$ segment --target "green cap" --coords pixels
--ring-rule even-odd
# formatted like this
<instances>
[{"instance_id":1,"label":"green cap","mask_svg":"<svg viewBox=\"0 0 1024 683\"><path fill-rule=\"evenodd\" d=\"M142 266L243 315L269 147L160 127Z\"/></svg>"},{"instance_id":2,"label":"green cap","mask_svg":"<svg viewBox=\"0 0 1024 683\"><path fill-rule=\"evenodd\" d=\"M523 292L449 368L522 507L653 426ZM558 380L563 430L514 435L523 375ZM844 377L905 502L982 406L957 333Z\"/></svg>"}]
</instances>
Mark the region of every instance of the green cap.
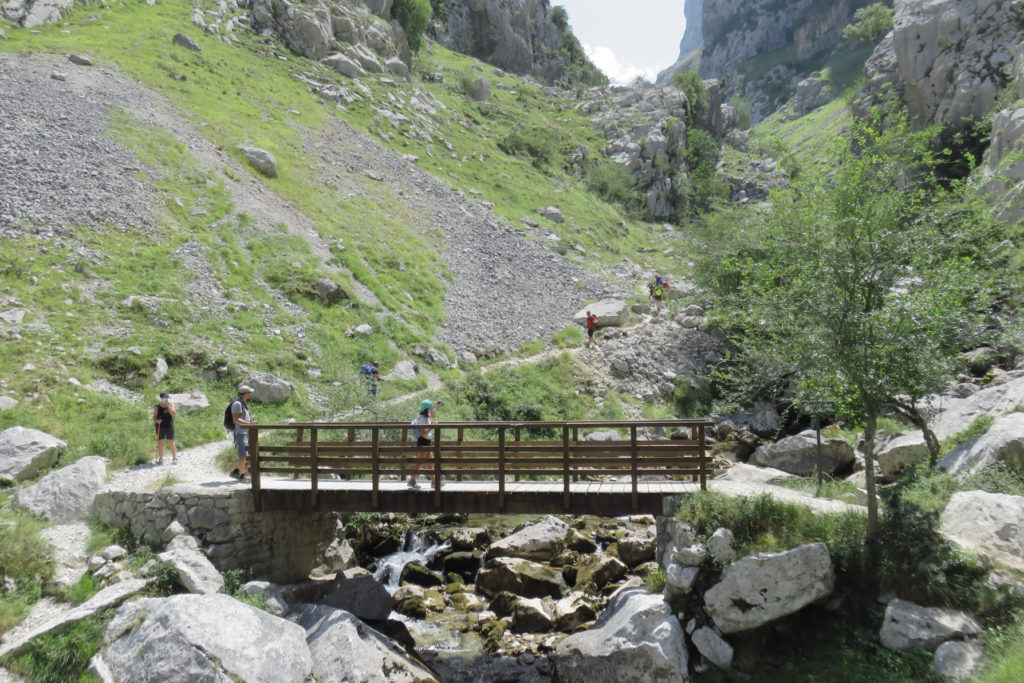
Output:
<instances>
[{"instance_id":1,"label":"green cap","mask_svg":"<svg viewBox=\"0 0 1024 683\"><path fill-rule=\"evenodd\" d=\"M429 400L422 400L420 407L420 413L426 410L430 410L433 406L433 402Z\"/></svg>"}]
</instances>

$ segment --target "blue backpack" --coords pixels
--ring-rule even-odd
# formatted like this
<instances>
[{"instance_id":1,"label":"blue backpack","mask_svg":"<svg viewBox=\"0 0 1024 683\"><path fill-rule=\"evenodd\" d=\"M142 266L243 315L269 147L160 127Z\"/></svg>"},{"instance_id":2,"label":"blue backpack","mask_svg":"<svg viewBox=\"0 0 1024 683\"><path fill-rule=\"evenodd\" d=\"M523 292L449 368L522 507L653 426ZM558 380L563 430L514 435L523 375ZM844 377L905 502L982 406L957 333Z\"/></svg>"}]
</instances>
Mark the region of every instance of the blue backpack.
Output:
<instances>
[{"instance_id":1,"label":"blue backpack","mask_svg":"<svg viewBox=\"0 0 1024 683\"><path fill-rule=\"evenodd\" d=\"M369 364L363 364L360 369L360 375L367 375L367 376L375 374L375 369Z\"/></svg>"}]
</instances>

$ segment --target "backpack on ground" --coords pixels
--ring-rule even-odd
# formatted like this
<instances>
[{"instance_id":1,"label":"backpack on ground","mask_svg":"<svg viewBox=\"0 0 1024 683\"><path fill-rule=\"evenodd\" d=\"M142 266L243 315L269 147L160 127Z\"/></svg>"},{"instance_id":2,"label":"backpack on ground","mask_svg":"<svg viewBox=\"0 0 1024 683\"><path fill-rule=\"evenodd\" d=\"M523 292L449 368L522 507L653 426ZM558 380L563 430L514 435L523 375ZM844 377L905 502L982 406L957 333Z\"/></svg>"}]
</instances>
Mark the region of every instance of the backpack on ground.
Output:
<instances>
[{"instance_id":1,"label":"backpack on ground","mask_svg":"<svg viewBox=\"0 0 1024 683\"><path fill-rule=\"evenodd\" d=\"M230 432L234 432L236 427L233 417L232 408L233 404L239 399L232 399L227 406L224 413L223 425L226 430Z\"/></svg>"}]
</instances>

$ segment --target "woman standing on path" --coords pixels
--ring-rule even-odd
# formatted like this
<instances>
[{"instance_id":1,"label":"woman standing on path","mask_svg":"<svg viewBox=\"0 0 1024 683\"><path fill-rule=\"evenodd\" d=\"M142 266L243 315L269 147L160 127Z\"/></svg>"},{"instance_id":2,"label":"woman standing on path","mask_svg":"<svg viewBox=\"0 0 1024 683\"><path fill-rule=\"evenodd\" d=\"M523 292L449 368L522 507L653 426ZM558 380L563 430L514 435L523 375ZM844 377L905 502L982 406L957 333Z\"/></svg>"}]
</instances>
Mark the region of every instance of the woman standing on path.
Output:
<instances>
[{"instance_id":1,"label":"woman standing on path","mask_svg":"<svg viewBox=\"0 0 1024 683\"><path fill-rule=\"evenodd\" d=\"M153 417L156 429L157 441L157 464L162 466L163 462L164 441L166 440L172 457L172 464L177 464L177 458L174 431L174 417L176 413L176 409L170 400L169 392L163 392L159 395L160 401L155 407Z\"/></svg>"}]
</instances>

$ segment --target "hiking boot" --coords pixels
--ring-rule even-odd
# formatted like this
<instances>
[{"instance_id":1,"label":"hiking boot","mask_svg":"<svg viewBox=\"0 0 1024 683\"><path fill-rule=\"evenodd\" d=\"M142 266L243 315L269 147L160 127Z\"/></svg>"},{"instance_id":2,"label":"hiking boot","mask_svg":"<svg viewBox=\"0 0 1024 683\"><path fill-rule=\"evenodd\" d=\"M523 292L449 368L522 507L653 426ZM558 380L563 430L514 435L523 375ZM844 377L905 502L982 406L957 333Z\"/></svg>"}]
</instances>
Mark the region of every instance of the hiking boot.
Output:
<instances>
[{"instance_id":1,"label":"hiking boot","mask_svg":"<svg viewBox=\"0 0 1024 683\"><path fill-rule=\"evenodd\" d=\"M420 485L418 481L414 480L409 480L407 484L409 488L419 489Z\"/></svg>"},{"instance_id":2,"label":"hiking boot","mask_svg":"<svg viewBox=\"0 0 1024 683\"><path fill-rule=\"evenodd\" d=\"M239 470L236 468L229 473L229 476L236 479L240 477Z\"/></svg>"},{"instance_id":3,"label":"hiking boot","mask_svg":"<svg viewBox=\"0 0 1024 683\"><path fill-rule=\"evenodd\" d=\"M250 481L250 477L245 473L243 473L238 476L238 480L243 483L248 482Z\"/></svg>"}]
</instances>

